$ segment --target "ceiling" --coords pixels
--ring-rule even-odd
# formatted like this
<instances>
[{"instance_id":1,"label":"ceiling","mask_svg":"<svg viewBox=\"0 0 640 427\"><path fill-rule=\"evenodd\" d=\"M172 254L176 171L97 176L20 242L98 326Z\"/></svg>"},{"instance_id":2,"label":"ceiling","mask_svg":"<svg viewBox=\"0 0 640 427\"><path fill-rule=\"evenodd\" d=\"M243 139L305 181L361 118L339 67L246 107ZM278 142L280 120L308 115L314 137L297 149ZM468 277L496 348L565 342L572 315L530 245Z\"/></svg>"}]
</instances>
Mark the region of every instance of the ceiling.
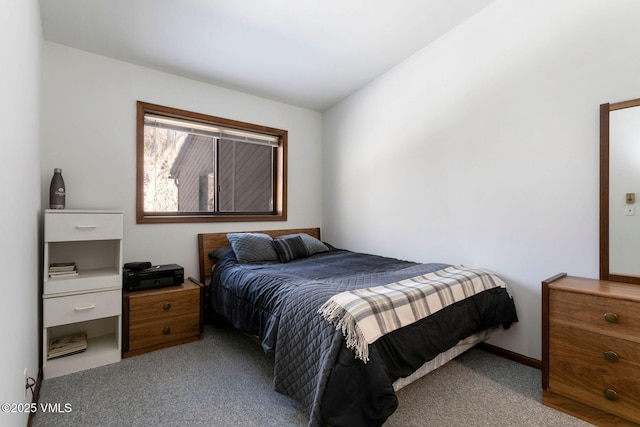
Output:
<instances>
[{"instance_id":1,"label":"ceiling","mask_svg":"<svg viewBox=\"0 0 640 427\"><path fill-rule=\"evenodd\" d=\"M49 41L154 69L318 111L325 110L419 50L496 0L174 0L40 0L43 38Z\"/></svg>"}]
</instances>

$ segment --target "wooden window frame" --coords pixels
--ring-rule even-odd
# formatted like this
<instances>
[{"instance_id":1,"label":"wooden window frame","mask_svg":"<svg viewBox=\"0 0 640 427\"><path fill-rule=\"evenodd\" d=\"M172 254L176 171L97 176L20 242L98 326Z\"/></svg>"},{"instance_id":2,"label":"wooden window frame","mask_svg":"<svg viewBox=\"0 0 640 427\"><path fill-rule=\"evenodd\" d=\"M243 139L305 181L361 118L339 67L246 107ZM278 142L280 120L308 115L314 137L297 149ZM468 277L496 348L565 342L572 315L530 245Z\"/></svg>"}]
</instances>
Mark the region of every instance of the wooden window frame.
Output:
<instances>
[{"instance_id":1,"label":"wooden window frame","mask_svg":"<svg viewBox=\"0 0 640 427\"><path fill-rule=\"evenodd\" d=\"M242 222L287 221L287 147L288 131L194 112L143 102L137 100L136 140L136 223L182 223L205 222ZM260 133L278 137L278 142L275 173L274 209L272 213L259 214L253 213L184 212L144 212L144 119L146 114L152 114L240 130Z\"/></svg>"}]
</instances>

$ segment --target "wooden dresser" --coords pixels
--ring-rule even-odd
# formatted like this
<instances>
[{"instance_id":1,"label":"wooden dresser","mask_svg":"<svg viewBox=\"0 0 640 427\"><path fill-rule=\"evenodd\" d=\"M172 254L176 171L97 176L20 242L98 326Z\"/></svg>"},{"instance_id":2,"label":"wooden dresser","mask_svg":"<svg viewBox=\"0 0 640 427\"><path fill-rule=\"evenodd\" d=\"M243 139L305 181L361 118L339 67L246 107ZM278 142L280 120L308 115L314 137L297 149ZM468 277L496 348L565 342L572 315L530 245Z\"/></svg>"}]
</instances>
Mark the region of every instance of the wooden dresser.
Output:
<instances>
[{"instance_id":1,"label":"wooden dresser","mask_svg":"<svg viewBox=\"0 0 640 427\"><path fill-rule=\"evenodd\" d=\"M129 357L168 347L201 339L203 331L203 286L190 277L183 285L170 287L123 293L123 357Z\"/></svg>"},{"instance_id":2,"label":"wooden dresser","mask_svg":"<svg viewBox=\"0 0 640 427\"><path fill-rule=\"evenodd\" d=\"M542 282L543 360L542 384L544 404L600 426L640 426L640 285L581 278L560 274Z\"/></svg>"}]
</instances>

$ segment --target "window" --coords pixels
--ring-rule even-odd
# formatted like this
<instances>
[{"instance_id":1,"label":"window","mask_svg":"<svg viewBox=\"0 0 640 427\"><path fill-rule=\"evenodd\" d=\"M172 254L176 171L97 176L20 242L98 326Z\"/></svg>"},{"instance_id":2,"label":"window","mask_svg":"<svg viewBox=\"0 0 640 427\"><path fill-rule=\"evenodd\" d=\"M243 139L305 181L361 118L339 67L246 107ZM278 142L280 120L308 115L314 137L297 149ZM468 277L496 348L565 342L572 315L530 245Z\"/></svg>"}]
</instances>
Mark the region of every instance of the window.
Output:
<instances>
[{"instance_id":1,"label":"window","mask_svg":"<svg viewBox=\"0 0 640 427\"><path fill-rule=\"evenodd\" d=\"M178 222L286 220L286 161L287 131L150 104L138 101L137 106L137 185L136 206L138 223Z\"/></svg>"}]
</instances>

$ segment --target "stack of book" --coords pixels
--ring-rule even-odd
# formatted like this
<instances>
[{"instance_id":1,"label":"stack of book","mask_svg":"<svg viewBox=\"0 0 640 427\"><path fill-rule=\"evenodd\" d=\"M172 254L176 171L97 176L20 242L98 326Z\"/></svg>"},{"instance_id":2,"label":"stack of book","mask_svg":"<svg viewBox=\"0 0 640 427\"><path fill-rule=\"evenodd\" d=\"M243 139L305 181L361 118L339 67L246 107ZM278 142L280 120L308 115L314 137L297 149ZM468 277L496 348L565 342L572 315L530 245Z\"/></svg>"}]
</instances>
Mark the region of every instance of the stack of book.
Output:
<instances>
[{"instance_id":1,"label":"stack of book","mask_svg":"<svg viewBox=\"0 0 640 427\"><path fill-rule=\"evenodd\" d=\"M61 262L59 263L54 263L50 264L48 273L49 277L53 277L68 276L77 275L78 273L77 267L75 262Z\"/></svg>"},{"instance_id":2,"label":"stack of book","mask_svg":"<svg viewBox=\"0 0 640 427\"><path fill-rule=\"evenodd\" d=\"M83 352L87 349L87 338L86 333L82 332L53 339L49 343L47 357L48 360Z\"/></svg>"}]
</instances>

